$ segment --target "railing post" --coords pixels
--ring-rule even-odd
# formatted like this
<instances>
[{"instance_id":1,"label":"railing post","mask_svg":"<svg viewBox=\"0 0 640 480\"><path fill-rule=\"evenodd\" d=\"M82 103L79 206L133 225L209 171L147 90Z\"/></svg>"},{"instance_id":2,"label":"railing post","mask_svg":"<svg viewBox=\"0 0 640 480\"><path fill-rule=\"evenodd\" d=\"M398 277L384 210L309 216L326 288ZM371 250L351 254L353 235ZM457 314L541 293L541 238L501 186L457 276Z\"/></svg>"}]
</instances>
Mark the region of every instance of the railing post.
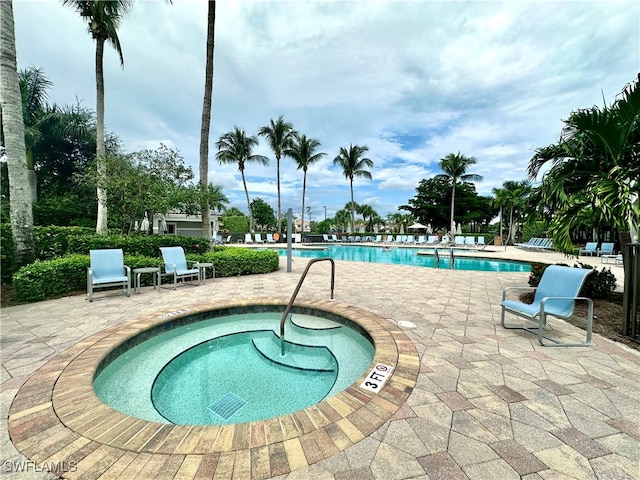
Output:
<instances>
[{"instance_id":1,"label":"railing post","mask_svg":"<svg viewBox=\"0 0 640 480\"><path fill-rule=\"evenodd\" d=\"M310 260L302 274L294 292L282 316L280 323L281 351L281 355L285 356L285 340L284 342L285 325L286 319L300 290L304 280L312 264L321 261L331 261L331 273L330 288L331 292L330 297L332 301L334 298L335 272L335 262L333 258L316 258Z\"/></svg>"},{"instance_id":2,"label":"railing post","mask_svg":"<svg viewBox=\"0 0 640 480\"><path fill-rule=\"evenodd\" d=\"M623 300L623 334L636 341L640 341L640 243L630 243L623 246L624 272L625 276Z\"/></svg>"}]
</instances>

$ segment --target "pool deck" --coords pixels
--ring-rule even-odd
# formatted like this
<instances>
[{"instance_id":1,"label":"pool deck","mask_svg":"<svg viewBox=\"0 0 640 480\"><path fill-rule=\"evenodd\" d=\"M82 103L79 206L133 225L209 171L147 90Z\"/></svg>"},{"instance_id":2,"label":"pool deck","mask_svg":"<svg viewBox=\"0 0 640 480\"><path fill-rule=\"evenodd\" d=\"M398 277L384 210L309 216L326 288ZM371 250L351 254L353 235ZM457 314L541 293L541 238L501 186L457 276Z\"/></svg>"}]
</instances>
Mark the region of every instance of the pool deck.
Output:
<instances>
[{"instance_id":1,"label":"pool deck","mask_svg":"<svg viewBox=\"0 0 640 480\"><path fill-rule=\"evenodd\" d=\"M419 356L419 373L411 394L390 419L366 434L324 436L275 453L259 446L209 454L152 453L118 450L101 441L80 436L72 438L58 426L41 421L51 418L52 404L46 397L61 361L69 361L59 352L73 352L81 341L131 320L178 308L202 309L203 304L261 298L287 298L293 291L308 260L294 257L292 274L286 272L286 259L281 258L281 271L269 274L209 280L205 285L158 291L148 287L128 298L113 292L98 292L92 304L81 295L2 309L0 323L2 368L0 382L2 416L1 445L2 474L8 479L51 479L19 452L40 450L37 461L69 468L64 478L136 479L249 478L366 480L435 479L640 479L640 353L595 335L592 346L576 348L542 348L532 334L500 328L500 304L503 286L527 285L528 273L463 271L341 261L336 262L335 304L358 307L388 320L390 329L411 321L416 327L401 327ZM321 263L312 267L298 297L309 302L326 302L329 292L329 267ZM559 253L495 247L478 255L519 260L572 263ZM99 409L76 420L85 429L109 437L113 427L102 427ZM25 402L11 421L11 438L8 419L11 404L21 388L22 402L31 392L35 402L30 410ZM554 333L578 337L577 328L553 321ZM610 267L621 284L622 267L600 264L600 258L581 257L587 264ZM316 419L330 429L339 419Z\"/></svg>"}]
</instances>

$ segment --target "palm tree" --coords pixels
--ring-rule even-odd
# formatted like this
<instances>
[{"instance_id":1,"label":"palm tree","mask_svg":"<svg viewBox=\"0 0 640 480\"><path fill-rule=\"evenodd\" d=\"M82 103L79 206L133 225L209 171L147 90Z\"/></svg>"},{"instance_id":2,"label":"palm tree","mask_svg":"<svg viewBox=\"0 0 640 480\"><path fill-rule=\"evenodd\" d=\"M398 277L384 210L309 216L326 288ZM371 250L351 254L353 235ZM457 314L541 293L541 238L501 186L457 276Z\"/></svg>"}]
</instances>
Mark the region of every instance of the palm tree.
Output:
<instances>
[{"instance_id":1,"label":"palm tree","mask_svg":"<svg viewBox=\"0 0 640 480\"><path fill-rule=\"evenodd\" d=\"M455 230L454 214L455 204L455 192L458 181L465 182L482 181L483 177L476 174L467 174L466 172L469 166L476 164L476 159L473 157L467 157L459 153L455 154L449 154L440 160L439 166L444 173L440 175L450 180L452 184L451 209L450 214L450 226L452 234Z\"/></svg>"},{"instance_id":2,"label":"palm tree","mask_svg":"<svg viewBox=\"0 0 640 480\"><path fill-rule=\"evenodd\" d=\"M38 68L32 67L18 71L18 76L22 100L22 105L25 133L26 156L29 179L29 186L31 190L32 199L32 203L36 203L37 199L37 187L36 174L34 166L33 149L42 136L41 128L49 121L55 118L55 109L51 109L47 103L47 91L52 85L51 81L45 76L42 70Z\"/></svg>"},{"instance_id":3,"label":"palm tree","mask_svg":"<svg viewBox=\"0 0 640 480\"><path fill-rule=\"evenodd\" d=\"M495 202L501 209L501 228L502 226L502 207L509 208L510 213L509 218L509 231L508 238L515 244L516 225L521 212L527 198L531 190L531 185L527 180L521 181L504 181L502 189L494 189L494 193L497 193Z\"/></svg>"},{"instance_id":4,"label":"palm tree","mask_svg":"<svg viewBox=\"0 0 640 480\"><path fill-rule=\"evenodd\" d=\"M306 191L306 179L308 167L317 162L327 154L323 152L316 152L316 149L320 146L320 142L316 139L306 137L306 135L296 133L290 145L283 153L291 158L296 162L298 170L303 170L302 212L302 229L304 230L305 193Z\"/></svg>"},{"instance_id":5,"label":"palm tree","mask_svg":"<svg viewBox=\"0 0 640 480\"><path fill-rule=\"evenodd\" d=\"M216 145L218 150L216 157L220 164L237 164L238 169L241 173L243 185L245 191L249 217L249 230L253 233L253 219L247 186L245 176L245 170L247 162L255 162L264 165L270 164L268 158L262 155L257 155L252 153L253 148L258 145L258 140L256 136L247 136L244 130L236 126L233 130L221 136Z\"/></svg>"},{"instance_id":6,"label":"palm tree","mask_svg":"<svg viewBox=\"0 0 640 480\"><path fill-rule=\"evenodd\" d=\"M215 0L209 0L208 5L208 19L205 76L205 83L201 124L201 131L199 157L199 163L200 189L203 194L201 200L202 233L205 238L212 239L210 215L210 205L204 193L208 185L209 140L211 117L213 81L214 57L215 21L215 10L216 4Z\"/></svg>"},{"instance_id":7,"label":"palm tree","mask_svg":"<svg viewBox=\"0 0 640 480\"><path fill-rule=\"evenodd\" d=\"M274 153L276 158L277 182L277 232L281 235L281 198L280 175L280 160L285 151L292 146L292 142L296 133L291 122L285 122L282 115L275 121L271 119L269 125L263 127L259 130L258 135L266 137L270 147Z\"/></svg>"},{"instance_id":8,"label":"palm tree","mask_svg":"<svg viewBox=\"0 0 640 480\"><path fill-rule=\"evenodd\" d=\"M571 113L565 124L558 143L538 149L529 164L528 173L531 180L535 179L544 165L551 164L537 192L547 210L553 211L549 229L555 247L565 253L575 253L570 234L571 230L595 220L595 224L612 225L620 231L637 231L640 221L640 206L638 198L640 185L640 74L635 82L626 86L612 106L600 108L596 106Z\"/></svg>"},{"instance_id":9,"label":"palm tree","mask_svg":"<svg viewBox=\"0 0 640 480\"><path fill-rule=\"evenodd\" d=\"M351 204L351 226L352 232L355 228L355 216L353 186L353 181L355 177L363 177L368 179L372 179L371 173L364 167L373 168L373 161L363 156L368 150L367 146L350 145L348 149L341 147L339 155L334 158L333 164L341 166L344 175L350 182Z\"/></svg>"},{"instance_id":10,"label":"palm tree","mask_svg":"<svg viewBox=\"0 0 640 480\"><path fill-rule=\"evenodd\" d=\"M28 187L28 172L26 158L25 135L20 88L18 78L15 43L15 36L12 1L1 1L0 6L0 118L2 141L6 151L9 186L11 229L16 262L18 266L26 264L32 259L34 250L33 217L31 193Z\"/></svg>"},{"instance_id":11,"label":"palm tree","mask_svg":"<svg viewBox=\"0 0 640 480\"><path fill-rule=\"evenodd\" d=\"M370 232L373 230L373 221L374 217L379 216L377 212L369 205L363 204L358 206L357 211L358 214L362 215L363 219L363 222L366 226L366 230ZM367 223L367 217L370 220Z\"/></svg>"},{"instance_id":12,"label":"palm tree","mask_svg":"<svg viewBox=\"0 0 640 480\"><path fill-rule=\"evenodd\" d=\"M103 66L104 46L106 42L110 42L119 55L121 66L124 67L123 55L117 32L119 26L132 7L134 0L112 0L108 1L92 0L62 0L63 5L73 8L88 24L88 31L96 42L95 64L96 68L96 91L97 95L96 106L97 129L96 136L96 150L98 177L97 191L98 207L96 233L101 234L106 234L108 229L107 216L107 190L104 185L107 168L105 162L106 149L105 142L104 107L104 79Z\"/></svg>"},{"instance_id":13,"label":"palm tree","mask_svg":"<svg viewBox=\"0 0 640 480\"><path fill-rule=\"evenodd\" d=\"M492 191L495 196L493 200L493 205L499 207L500 224L499 225L499 237L502 242L503 238L503 208L506 204L506 196L505 192L503 188L493 188Z\"/></svg>"}]
</instances>

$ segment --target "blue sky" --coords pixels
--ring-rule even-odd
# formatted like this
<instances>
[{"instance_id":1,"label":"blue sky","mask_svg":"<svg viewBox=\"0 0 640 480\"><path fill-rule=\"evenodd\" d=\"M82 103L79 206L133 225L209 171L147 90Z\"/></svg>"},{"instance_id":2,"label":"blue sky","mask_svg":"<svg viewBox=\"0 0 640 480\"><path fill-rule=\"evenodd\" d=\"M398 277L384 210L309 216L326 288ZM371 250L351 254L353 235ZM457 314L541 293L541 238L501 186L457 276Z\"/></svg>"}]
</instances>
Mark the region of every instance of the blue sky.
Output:
<instances>
[{"instance_id":1,"label":"blue sky","mask_svg":"<svg viewBox=\"0 0 640 480\"><path fill-rule=\"evenodd\" d=\"M341 146L366 144L374 164L371 180L355 180L355 201L371 205L383 217L413 197L419 180L441 173L437 162L448 153L458 152L478 159L472 171L485 177L475 187L484 196L507 180L523 180L534 149L555 142L570 111L610 102L640 71L640 4L636 1L430 1L370 0L335 1L223 0L217 2L214 85L209 174L211 183L222 185L233 206L247 211L240 174L233 166L220 166L215 159L215 140L237 125L251 134L281 114L301 132L318 139L327 158L308 169L306 205L312 207L313 220L332 215L349 201L349 182L332 163ZM121 70L116 52L108 46L105 53L106 126L123 140L127 151L158 147L160 141L178 149L197 174L201 109L203 96L207 1L175 0L171 3L138 0L119 30L126 66ZM49 101L69 105L79 99L84 106L95 109L94 45L80 16L57 1L13 0L19 67L40 66L53 83ZM250 198L260 197L276 208L275 159L263 140L256 152L272 158L271 167L250 165L246 172ZM288 158L281 161L282 207L301 211L302 174Z\"/></svg>"}]
</instances>

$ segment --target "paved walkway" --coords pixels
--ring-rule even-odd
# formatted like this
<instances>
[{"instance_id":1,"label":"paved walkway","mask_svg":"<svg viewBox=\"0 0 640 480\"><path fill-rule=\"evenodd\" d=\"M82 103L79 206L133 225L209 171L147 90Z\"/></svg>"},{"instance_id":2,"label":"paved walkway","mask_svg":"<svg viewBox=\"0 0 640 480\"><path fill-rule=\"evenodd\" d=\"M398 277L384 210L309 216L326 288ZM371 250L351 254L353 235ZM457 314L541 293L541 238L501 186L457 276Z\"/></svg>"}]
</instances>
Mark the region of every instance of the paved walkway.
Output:
<instances>
[{"instance_id":1,"label":"paved walkway","mask_svg":"<svg viewBox=\"0 0 640 480\"><path fill-rule=\"evenodd\" d=\"M503 286L526 285L527 273L470 272L351 262L337 262L335 302L359 307L384 317L392 324L412 321L416 328L403 328L420 356L420 369L416 384L406 403L376 431L336 454L315 463L310 459L297 465L236 463L236 470L213 470L206 456L178 461L157 455L121 457L118 469L100 463L89 451L68 478L212 478L255 478L363 480L428 479L536 479L541 478L640 479L640 354L594 334L594 343L588 348L548 348L539 346L533 335L500 328L500 304ZM2 472L9 479L49 478L18 452L8 435L7 420L9 408L18 390L37 370L62 351L93 334L133 318L163 310L198 306L207 301L261 297L289 297L307 261L294 259L292 273L286 273L283 259L279 273L220 279L202 286L157 292L148 287L130 298L99 293L91 305L81 295L2 309L1 321L2 367L0 379L2 418L0 444ZM328 298L328 267L319 265L310 271L299 298L312 301ZM556 262L568 261L555 253L529 252L511 248L491 255ZM576 328L554 321L555 332L577 337ZM63 452L50 452L49 462L64 462ZM45 434L41 441L52 443Z\"/></svg>"}]
</instances>

